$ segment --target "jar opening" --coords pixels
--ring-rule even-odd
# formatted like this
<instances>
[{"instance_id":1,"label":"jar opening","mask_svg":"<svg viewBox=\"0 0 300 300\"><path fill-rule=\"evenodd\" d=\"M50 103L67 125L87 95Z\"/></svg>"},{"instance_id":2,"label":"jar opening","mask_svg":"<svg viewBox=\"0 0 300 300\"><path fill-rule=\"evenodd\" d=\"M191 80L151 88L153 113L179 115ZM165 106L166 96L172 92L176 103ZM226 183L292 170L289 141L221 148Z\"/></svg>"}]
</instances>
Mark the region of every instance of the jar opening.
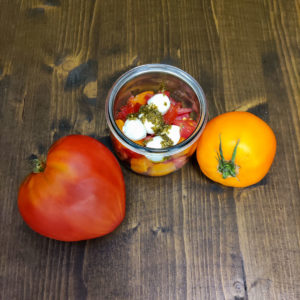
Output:
<instances>
[{"instance_id":1,"label":"jar opening","mask_svg":"<svg viewBox=\"0 0 300 300\"><path fill-rule=\"evenodd\" d=\"M159 64L151 64L137 67L129 71L120 77L111 88L107 97L106 104L106 116L109 127L112 133L118 141L131 150L144 155L148 153L177 153L189 147L200 135L207 121L207 110L205 96L200 86L194 78L180 69L172 66ZM193 118L198 123L193 133L186 139L180 143L170 147L158 149L144 147L134 142L125 136L118 127L115 121L115 117L116 113L122 106L126 104L130 96L149 90L155 93L159 92L162 88L170 92L171 97L175 100L182 102L184 107L193 108Z\"/></svg>"}]
</instances>

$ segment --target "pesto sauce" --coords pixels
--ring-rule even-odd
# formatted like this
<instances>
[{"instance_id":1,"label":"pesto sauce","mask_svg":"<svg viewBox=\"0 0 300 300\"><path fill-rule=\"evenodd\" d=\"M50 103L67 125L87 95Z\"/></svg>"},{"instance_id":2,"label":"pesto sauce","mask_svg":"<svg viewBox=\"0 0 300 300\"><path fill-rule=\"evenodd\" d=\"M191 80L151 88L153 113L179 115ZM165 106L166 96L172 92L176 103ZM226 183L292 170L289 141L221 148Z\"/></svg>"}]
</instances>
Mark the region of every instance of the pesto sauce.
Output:
<instances>
[{"instance_id":1,"label":"pesto sauce","mask_svg":"<svg viewBox=\"0 0 300 300\"><path fill-rule=\"evenodd\" d=\"M140 107L139 112L135 113L128 114L127 119L132 120L139 119L144 123L147 119L147 121L152 123L153 124L152 129L156 135L160 135L161 136L163 140L161 143L162 148L166 148L172 146L174 144L172 140L167 136L168 132L171 127L171 125L165 124L163 116L158 110L156 105L152 104L150 105L144 105ZM143 145L145 146L153 139L148 139L147 141L143 140Z\"/></svg>"},{"instance_id":2,"label":"pesto sauce","mask_svg":"<svg viewBox=\"0 0 300 300\"><path fill-rule=\"evenodd\" d=\"M161 136L163 140L161 143L162 147L163 148L164 148L168 147L173 146L174 143L173 142L166 134L162 134Z\"/></svg>"},{"instance_id":3,"label":"pesto sauce","mask_svg":"<svg viewBox=\"0 0 300 300\"><path fill-rule=\"evenodd\" d=\"M127 117L128 120L133 120L138 119L138 117L139 113L130 113L132 114L128 114Z\"/></svg>"},{"instance_id":4,"label":"pesto sauce","mask_svg":"<svg viewBox=\"0 0 300 300\"><path fill-rule=\"evenodd\" d=\"M165 124L164 124L162 132L164 134L168 134L170 129L171 129L171 125Z\"/></svg>"},{"instance_id":5,"label":"pesto sauce","mask_svg":"<svg viewBox=\"0 0 300 300\"><path fill-rule=\"evenodd\" d=\"M163 130L164 126L164 121L163 116L158 110L156 105L152 104L151 105L147 105L141 106L140 110L139 111L139 115L141 115L140 119L143 122L147 121L152 123L153 124L152 129L156 135L157 134L159 133Z\"/></svg>"}]
</instances>

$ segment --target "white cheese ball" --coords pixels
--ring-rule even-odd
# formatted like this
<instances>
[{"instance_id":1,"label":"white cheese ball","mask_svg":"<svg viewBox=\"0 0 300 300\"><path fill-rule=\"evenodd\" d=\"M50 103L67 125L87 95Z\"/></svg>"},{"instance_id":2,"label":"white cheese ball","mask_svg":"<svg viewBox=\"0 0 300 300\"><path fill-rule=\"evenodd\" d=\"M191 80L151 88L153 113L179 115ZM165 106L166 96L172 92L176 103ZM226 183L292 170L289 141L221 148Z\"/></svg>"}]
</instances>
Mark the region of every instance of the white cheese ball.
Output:
<instances>
[{"instance_id":1,"label":"white cheese ball","mask_svg":"<svg viewBox=\"0 0 300 300\"><path fill-rule=\"evenodd\" d=\"M152 128L156 125L154 124L146 119L145 119L143 123L145 127L148 134L154 134L154 130Z\"/></svg>"},{"instance_id":2,"label":"white cheese ball","mask_svg":"<svg viewBox=\"0 0 300 300\"><path fill-rule=\"evenodd\" d=\"M169 110L171 102L170 104L170 102L169 97L161 93L160 93L153 96L149 99L147 104L150 105L152 104L156 106L159 112L163 115Z\"/></svg>"},{"instance_id":3,"label":"white cheese ball","mask_svg":"<svg viewBox=\"0 0 300 300\"><path fill-rule=\"evenodd\" d=\"M152 148L158 149L162 148L161 141L162 143L163 139L161 136L156 136L146 144L147 147ZM165 155L160 153L150 153L152 154L147 154L146 157L153 162L162 162L164 159Z\"/></svg>"},{"instance_id":4,"label":"white cheese ball","mask_svg":"<svg viewBox=\"0 0 300 300\"><path fill-rule=\"evenodd\" d=\"M150 153L152 154L147 154L146 157L147 158L153 162L157 163L160 162L164 161L165 155L157 153Z\"/></svg>"},{"instance_id":5,"label":"white cheese ball","mask_svg":"<svg viewBox=\"0 0 300 300\"><path fill-rule=\"evenodd\" d=\"M176 125L171 125L171 127L163 131L163 134L166 134L172 141L174 146L175 145L179 142L181 136L180 135L180 127Z\"/></svg>"},{"instance_id":6,"label":"white cheese ball","mask_svg":"<svg viewBox=\"0 0 300 300\"><path fill-rule=\"evenodd\" d=\"M146 129L146 132L149 134L154 134L154 132L152 128L156 125L154 124L147 119L146 118L144 119L142 118L144 114L140 114L139 117L141 120L143 124Z\"/></svg>"},{"instance_id":7,"label":"white cheese ball","mask_svg":"<svg viewBox=\"0 0 300 300\"><path fill-rule=\"evenodd\" d=\"M140 140L146 137L147 133L146 129L142 122L138 119L127 119L124 125L122 130L125 136L134 141Z\"/></svg>"},{"instance_id":8,"label":"white cheese ball","mask_svg":"<svg viewBox=\"0 0 300 300\"><path fill-rule=\"evenodd\" d=\"M153 137L153 139L149 140L150 141L146 143L146 147L150 148L161 149L162 147L163 138L160 136L157 136Z\"/></svg>"}]
</instances>

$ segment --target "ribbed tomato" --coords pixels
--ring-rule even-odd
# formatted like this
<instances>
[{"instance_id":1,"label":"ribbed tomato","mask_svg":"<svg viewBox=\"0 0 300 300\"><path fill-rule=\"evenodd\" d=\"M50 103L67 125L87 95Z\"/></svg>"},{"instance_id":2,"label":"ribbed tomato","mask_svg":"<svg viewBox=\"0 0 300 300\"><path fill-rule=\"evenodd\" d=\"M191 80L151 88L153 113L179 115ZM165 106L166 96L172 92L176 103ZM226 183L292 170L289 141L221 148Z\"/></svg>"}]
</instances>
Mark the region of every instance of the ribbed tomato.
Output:
<instances>
[{"instance_id":1,"label":"ribbed tomato","mask_svg":"<svg viewBox=\"0 0 300 300\"><path fill-rule=\"evenodd\" d=\"M260 181L268 172L274 159L276 150L276 139L272 130L264 121L252 114L247 112L229 112L220 115L208 122L199 140L197 148L197 159L200 167L203 173L212 180L227 186L240 187L244 187L252 185Z\"/></svg>"},{"instance_id":2,"label":"ribbed tomato","mask_svg":"<svg viewBox=\"0 0 300 300\"><path fill-rule=\"evenodd\" d=\"M81 135L71 135L62 138L52 145L48 153L44 169L36 173L31 173L20 186L18 198L19 211L27 224L35 231L50 238L65 241L75 241L95 238L109 233L115 229L122 221L125 215L125 186L123 176L118 162L114 156L106 147L96 140L90 137Z\"/></svg>"}]
</instances>

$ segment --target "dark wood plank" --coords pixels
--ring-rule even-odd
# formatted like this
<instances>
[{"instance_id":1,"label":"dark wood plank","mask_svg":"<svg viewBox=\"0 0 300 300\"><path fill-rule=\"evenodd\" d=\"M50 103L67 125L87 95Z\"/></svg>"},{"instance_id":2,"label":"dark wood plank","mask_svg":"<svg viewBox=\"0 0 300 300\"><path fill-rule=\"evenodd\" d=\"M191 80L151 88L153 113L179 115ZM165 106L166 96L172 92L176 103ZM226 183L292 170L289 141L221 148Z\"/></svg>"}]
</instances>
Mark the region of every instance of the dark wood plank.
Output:
<instances>
[{"instance_id":1,"label":"dark wood plank","mask_svg":"<svg viewBox=\"0 0 300 300\"><path fill-rule=\"evenodd\" d=\"M235 299L300 299L300 233L299 150L300 146L299 27L300 8L297 1L260 0L246 1L193 0L187 1L154 0L118 1L49 0L45 1L2 1L0 12L0 187L1 194L0 237L0 299ZM123 167L127 191L126 218L120 227L110 235L93 240L74 243L63 243L42 237L30 230L19 216L17 205L18 186L30 171L29 159L34 155L46 155L48 147L60 137L72 133L86 134L99 139L108 135L104 112L105 97L113 82L124 72L137 65L156 62L168 63L186 70L200 82L207 96L210 116L233 110L248 110L263 118L274 130L278 143L277 155L269 174L260 184L244 189L225 188L210 181L201 174L195 158L180 171L162 178L149 178L136 175Z\"/></svg>"},{"instance_id":2,"label":"dark wood plank","mask_svg":"<svg viewBox=\"0 0 300 300\"><path fill-rule=\"evenodd\" d=\"M266 95L268 103L269 121L277 136L278 146L276 160L264 187L258 187L257 192L239 193L240 229L246 232L243 236L245 256L248 260L247 271L249 286L249 295L256 297L263 295L262 299L296 299L300 297L299 285L294 280L298 275L300 265L299 254L299 230L300 226L299 179L299 132L299 63L295 62L300 59L295 48L297 44L297 36L293 25L294 20L299 19L299 13L296 9L297 3L292 1L284 3L268 0L265 4L268 9L266 15L266 22L264 26L264 45L262 55L262 62ZM260 203L253 204L251 199L261 199Z\"/></svg>"}]
</instances>

